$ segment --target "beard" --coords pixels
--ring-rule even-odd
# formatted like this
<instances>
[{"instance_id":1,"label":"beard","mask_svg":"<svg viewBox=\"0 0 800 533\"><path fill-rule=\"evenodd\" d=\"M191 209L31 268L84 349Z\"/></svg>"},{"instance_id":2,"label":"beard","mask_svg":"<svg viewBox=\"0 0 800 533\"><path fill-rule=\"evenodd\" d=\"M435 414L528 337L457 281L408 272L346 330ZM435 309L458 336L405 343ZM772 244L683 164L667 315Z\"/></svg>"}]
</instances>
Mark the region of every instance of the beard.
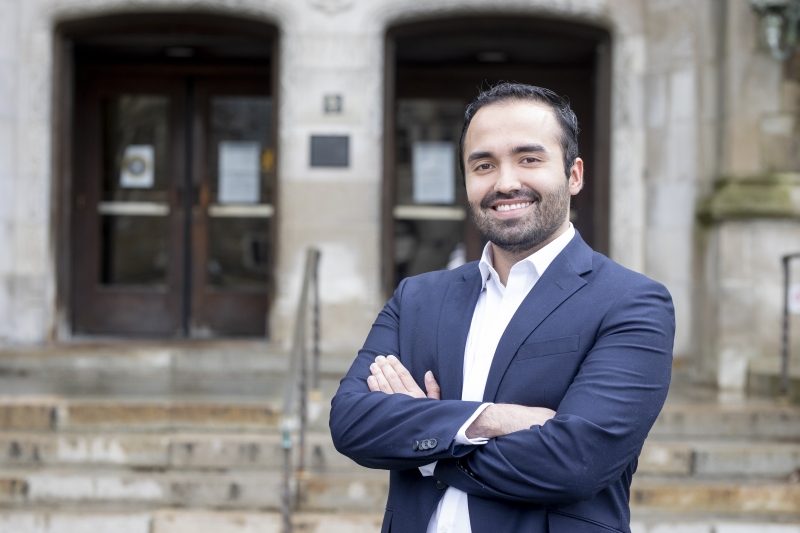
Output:
<instances>
[{"instance_id":1,"label":"beard","mask_svg":"<svg viewBox=\"0 0 800 533\"><path fill-rule=\"evenodd\" d=\"M523 188L510 194L491 192L484 197L479 204L469 202L469 216L482 236L506 252L517 255L537 247L548 240L560 228L568 214L570 201L568 180L564 179L563 186L543 196L530 188ZM524 216L511 219L497 219L487 212L492 209L491 205L498 200L515 200L521 202L532 202L531 207Z\"/></svg>"}]
</instances>

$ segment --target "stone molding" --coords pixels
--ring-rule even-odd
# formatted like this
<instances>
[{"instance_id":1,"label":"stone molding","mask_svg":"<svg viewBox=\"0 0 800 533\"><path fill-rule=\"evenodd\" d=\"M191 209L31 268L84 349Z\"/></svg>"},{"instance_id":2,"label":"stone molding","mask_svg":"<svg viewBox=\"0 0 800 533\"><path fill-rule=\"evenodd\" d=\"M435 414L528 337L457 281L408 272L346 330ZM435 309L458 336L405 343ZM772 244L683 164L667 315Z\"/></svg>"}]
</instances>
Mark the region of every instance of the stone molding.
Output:
<instances>
[{"instance_id":1,"label":"stone molding","mask_svg":"<svg viewBox=\"0 0 800 533\"><path fill-rule=\"evenodd\" d=\"M708 224L729 220L764 219L800 219L800 173L774 173L760 176L725 177L716 181L713 192L698 205L697 215L701 223Z\"/></svg>"}]
</instances>

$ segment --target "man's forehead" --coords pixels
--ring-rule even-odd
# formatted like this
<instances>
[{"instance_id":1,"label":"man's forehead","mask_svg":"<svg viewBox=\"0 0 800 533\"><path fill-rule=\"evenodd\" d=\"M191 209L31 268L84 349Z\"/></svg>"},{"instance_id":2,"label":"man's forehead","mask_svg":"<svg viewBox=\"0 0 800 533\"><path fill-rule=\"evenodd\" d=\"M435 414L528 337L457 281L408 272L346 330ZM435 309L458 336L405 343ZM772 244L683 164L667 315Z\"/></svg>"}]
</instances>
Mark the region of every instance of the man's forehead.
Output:
<instances>
[{"instance_id":1,"label":"man's forehead","mask_svg":"<svg viewBox=\"0 0 800 533\"><path fill-rule=\"evenodd\" d=\"M525 136L530 141L536 140L547 145L553 143L558 144L558 136L560 128L553 109L545 104L534 101L522 100L512 100L492 103L485 106L478 110L470 124L465 141L476 140L475 136L495 138L499 136Z\"/></svg>"}]
</instances>

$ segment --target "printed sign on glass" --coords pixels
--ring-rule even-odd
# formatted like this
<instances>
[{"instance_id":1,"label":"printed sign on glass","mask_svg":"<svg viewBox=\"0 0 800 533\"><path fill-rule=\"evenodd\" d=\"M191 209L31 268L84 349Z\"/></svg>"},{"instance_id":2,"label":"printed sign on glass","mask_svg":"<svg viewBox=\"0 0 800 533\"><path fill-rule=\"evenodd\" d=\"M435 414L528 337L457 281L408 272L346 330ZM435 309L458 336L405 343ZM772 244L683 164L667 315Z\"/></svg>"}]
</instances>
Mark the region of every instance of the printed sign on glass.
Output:
<instances>
[{"instance_id":1,"label":"printed sign on glass","mask_svg":"<svg viewBox=\"0 0 800 533\"><path fill-rule=\"evenodd\" d=\"M424 204L451 204L455 202L455 145L451 142L426 142L414 142L412 157L413 189L413 199L415 203Z\"/></svg>"},{"instance_id":2,"label":"printed sign on glass","mask_svg":"<svg viewBox=\"0 0 800 533\"><path fill-rule=\"evenodd\" d=\"M121 164L120 181L121 187L128 188L152 188L154 184L154 145L130 145L125 148Z\"/></svg>"},{"instance_id":3,"label":"printed sign on glass","mask_svg":"<svg viewBox=\"0 0 800 533\"><path fill-rule=\"evenodd\" d=\"M260 203L260 180L261 150L260 143L251 141L221 141L219 145L219 181L218 202L222 204L239 203Z\"/></svg>"}]
</instances>

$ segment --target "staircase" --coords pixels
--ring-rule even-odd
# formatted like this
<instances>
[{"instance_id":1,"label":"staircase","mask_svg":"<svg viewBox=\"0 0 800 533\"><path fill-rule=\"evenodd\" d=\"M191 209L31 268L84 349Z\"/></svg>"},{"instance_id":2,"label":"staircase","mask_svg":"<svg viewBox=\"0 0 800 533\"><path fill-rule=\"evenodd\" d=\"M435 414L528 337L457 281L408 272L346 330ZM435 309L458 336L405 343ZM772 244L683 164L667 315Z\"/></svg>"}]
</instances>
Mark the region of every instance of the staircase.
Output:
<instances>
[{"instance_id":1,"label":"staircase","mask_svg":"<svg viewBox=\"0 0 800 533\"><path fill-rule=\"evenodd\" d=\"M204 343L83 345L23 351L0 351L0 533L80 533L87 532L138 533L281 532L280 505L281 444L277 425L286 355L264 343ZM800 533L800 408L764 399L719 400L714 392L689 386L678 379L643 451L631 494L634 533L654 533L678 531L705 533ZM362 468L335 452L327 428L326 408L311 424L306 453L307 475L299 481L299 511L294 517L297 532L378 532L388 489L388 475ZM322 362L324 396L328 402L349 363L346 357L326 356Z\"/></svg>"}]
</instances>

